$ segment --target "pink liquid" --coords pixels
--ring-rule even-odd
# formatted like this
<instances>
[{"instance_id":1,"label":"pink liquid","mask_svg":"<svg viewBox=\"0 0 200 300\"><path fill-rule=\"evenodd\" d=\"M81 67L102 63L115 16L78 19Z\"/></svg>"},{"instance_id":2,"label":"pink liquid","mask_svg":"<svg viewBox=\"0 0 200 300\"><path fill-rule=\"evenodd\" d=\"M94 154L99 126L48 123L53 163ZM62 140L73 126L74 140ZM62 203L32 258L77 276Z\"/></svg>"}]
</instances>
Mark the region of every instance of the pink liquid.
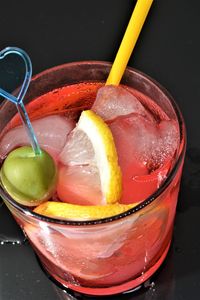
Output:
<instances>
[{"instance_id":1,"label":"pink liquid","mask_svg":"<svg viewBox=\"0 0 200 300\"><path fill-rule=\"evenodd\" d=\"M54 114L58 114L77 121L81 111L90 108L94 100L98 88L102 86L102 83L84 83L65 87L46 94L36 99L27 106L28 112L32 120L36 119ZM155 167L154 163L145 165L145 164L133 159L134 160L129 161L126 167L123 166L123 160L121 164L123 176L123 194L120 203L131 203L141 201L145 199L159 188L159 187L165 179L173 164L174 158L170 157L163 162L162 164ZM88 196L86 200L76 195L73 191L75 180L70 178L68 179L73 181L69 190L69 185L65 186L65 175L66 169L58 159L57 154L50 150L50 154L58 161L59 172L58 193L58 198L64 201L69 198L71 203L87 205L94 205L100 203L101 193L97 198L97 192L89 188L88 191ZM138 99L151 114L154 119L158 122L161 120L169 120L168 116L161 110L159 106L148 97L138 91L129 88L128 90ZM114 133L114 138L116 138L116 143L119 159L127 155L128 148L135 147L130 144L126 145L127 141L126 139L122 140ZM9 123L9 128L15 127L19 123L19 119L17 116ZM112 128L112 122L108 121L108 125Z\"/></svg>"}]
</instances>

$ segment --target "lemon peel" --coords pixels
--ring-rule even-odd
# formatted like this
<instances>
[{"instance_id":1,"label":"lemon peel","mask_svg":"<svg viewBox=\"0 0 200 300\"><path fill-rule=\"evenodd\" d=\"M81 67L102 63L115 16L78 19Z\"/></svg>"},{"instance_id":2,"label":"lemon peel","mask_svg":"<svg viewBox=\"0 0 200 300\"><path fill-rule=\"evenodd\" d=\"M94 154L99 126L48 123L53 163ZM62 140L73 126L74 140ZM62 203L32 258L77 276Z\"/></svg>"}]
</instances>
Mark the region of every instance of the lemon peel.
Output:
<instances>
[{"instance_id":1,"label":"lemon peel","mask_svg":"<svg viewBox=\"0 0 200 300\"><path fill-rule=\"evenodd\" d=\"M59 202L53 201L46 201L35 208L34 211L35 213L49 217L55 218L63 220L80 221L94 220L106 218L111 217L123 213L136 206L139 203L129 204L119 204L119 203L103 205L91 206L85 206Z\"/></svg>"}]
</instances>

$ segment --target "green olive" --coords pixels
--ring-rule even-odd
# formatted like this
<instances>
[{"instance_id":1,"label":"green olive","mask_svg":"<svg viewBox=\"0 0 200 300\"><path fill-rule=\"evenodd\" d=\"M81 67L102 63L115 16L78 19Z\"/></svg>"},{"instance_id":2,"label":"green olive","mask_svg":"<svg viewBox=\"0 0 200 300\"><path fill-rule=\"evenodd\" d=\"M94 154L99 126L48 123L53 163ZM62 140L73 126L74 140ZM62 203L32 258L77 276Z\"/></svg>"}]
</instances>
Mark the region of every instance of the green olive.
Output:
<instances>
[{"instance_id":1,"label":"green olive","mask_svg":"<svg viewBox=\"0 0 200 300\"><path fill-rule=\"evenodd\" d=\"M57 179L57 169L55 163L53 159L46 151L42 150L40 155L35 155L31 147L25 146L16 149L9 153L7 157L4 162L0 172L0 176L3 186L8 193L13 199L21 204L28 206L35 206L47 200L51 197L55 190Z\"/></svg>"}]
</instances>

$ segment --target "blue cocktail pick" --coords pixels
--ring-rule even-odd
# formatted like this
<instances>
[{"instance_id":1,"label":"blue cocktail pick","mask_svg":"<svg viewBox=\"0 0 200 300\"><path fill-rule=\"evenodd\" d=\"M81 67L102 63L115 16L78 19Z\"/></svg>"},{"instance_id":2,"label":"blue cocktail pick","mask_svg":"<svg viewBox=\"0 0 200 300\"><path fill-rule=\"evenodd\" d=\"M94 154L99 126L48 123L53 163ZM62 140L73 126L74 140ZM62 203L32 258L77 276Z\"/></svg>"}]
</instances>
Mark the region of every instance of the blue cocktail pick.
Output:
<instances>
[{"instance_id":1,"label":"blue cocktail pick","mask_svg":"<svg viewBox=\"0 0 200 300\"><path fill-rule=\"evenodd\" d=\"M17 108L30 140L31 145L36 156L41 154L41 150L36 137L32 126L24 105L23 100L29 86L31 80L32 72L32 65L31 61L29 57L25 51L19 48L15 47L8 47L0 51L0 60L10 54L15 54L21 57L23 60L25 64L25 75L23 83L21 88L17 96L15 96L11 94L0 88L0 94L8 100L12 102L16 105Z\"/></svg>"}]
</instances>

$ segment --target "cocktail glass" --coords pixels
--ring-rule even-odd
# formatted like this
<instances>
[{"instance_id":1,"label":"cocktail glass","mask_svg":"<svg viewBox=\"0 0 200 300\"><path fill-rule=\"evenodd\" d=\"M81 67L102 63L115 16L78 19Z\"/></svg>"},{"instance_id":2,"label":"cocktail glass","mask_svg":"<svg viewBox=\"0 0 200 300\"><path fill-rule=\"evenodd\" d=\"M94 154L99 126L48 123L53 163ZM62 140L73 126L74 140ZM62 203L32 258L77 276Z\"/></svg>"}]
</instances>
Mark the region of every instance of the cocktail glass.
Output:
<instances>
[{"instance_id":1,"label":"cocktail glass","mask_svg":"<svg viewBox=\"0 0 200 300\"><path fill-rule=\"evenodd\" d=\"M17 203L0 187L0 195L29 240L43 267L52 278L64 287L80 293L91 295L111 295L126 292L140 286L151 277L160 266L167 255L171 242L179 188L185 152L186 136L183 118L175 102L166 90L149 77L138 71L128 67L122 79L122 84L135 89L154 100L170 118L178 121L180 133L180 146L175 157L172 168L163 184L153 193L134 208L120 215L101 220L89 221L68 221L58 220L36 214L29 209ZM50 114L64 111L72 113L90 107L95 97L95 82L105 82L109 73L111 65L105 62L88 62L70 63L56 67L43 72L33 78L24 102L26 104L50 91L55 90L55 100L48 100L57 102L46 103L46 107L38 101L29 111L30 117L43 115L47 106ZM10 103L6 102L1 106L0 115L0 130L1 133L16 113L16 108ZM84 90L78 88L67 95L57 93L55 89L66 86L83 82L88 82ZM139 188L144 189L146 183L141 180ZM154 184L155 178L150 176L149 185Z\"/></svg>"}]
</instances>

